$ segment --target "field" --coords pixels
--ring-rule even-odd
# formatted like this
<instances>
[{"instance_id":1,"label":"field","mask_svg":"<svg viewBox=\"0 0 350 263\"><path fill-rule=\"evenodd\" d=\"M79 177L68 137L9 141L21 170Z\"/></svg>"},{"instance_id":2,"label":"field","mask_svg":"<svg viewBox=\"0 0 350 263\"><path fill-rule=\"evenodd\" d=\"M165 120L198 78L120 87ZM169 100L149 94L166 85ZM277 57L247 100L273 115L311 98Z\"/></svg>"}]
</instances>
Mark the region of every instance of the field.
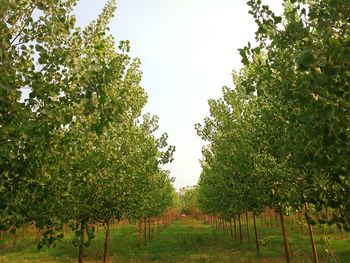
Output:
<instances>
[{"instance_id":1,"label":"field","mask_svg":"<svg viewBox=\"0 0 350 263\"><path fill-rule=\"evenodd\" d=\"M146 246L142 248L137 248L137 237L134 225L120 225L113 228L110 233L109 262L239 262L284 262L284 254L282 241L279 228L273 226L260 228L259 232L260 236L261 252L256 254L252 225L251 230L251 244L249 245L245 239L245 232L243 242L235 241L227 230L225 234L220 230L216 230L210 226L199 221L189 218L185 218L176 221L165 229ZM5 234L0 242L0 262L77 262L77 249L72 244L68 233L63 242L58 243L55 248L45 248L38 251L34 237L22 235L20 230L14 245L14 237ZM346 237L341 240L338 234L334 233L329 244L320 240L322 235L316 234L316 241L321 262L335 262L334 258L339 262L350 262L350 240ZM289 241L292 254L293 262L311 262L311 253L308 235L301 235L299 231L289 226ZM90 247L86 248L86 262L101 262L103 257L103 229L99 229ZM334 254L327 253L326 249Z\"/></svg>"}]
</instances>

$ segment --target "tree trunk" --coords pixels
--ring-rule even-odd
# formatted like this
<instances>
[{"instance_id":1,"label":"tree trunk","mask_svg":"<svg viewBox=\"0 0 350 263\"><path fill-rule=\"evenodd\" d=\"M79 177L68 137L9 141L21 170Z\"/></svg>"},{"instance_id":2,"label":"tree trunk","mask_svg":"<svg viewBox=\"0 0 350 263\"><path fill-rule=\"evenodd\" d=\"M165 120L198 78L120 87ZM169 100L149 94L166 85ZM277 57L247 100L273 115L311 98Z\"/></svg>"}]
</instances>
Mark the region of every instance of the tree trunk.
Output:
<instances>
[{"instance_id":1,"label":"tree trunk","mask_svg":"<svg viewBox=\"0 0 350 263\"><path fill-rule=\"evenodd\" d=\"M144 244L146 247L147 243L147 221L146 223L147 220L144 216Z\"/></svg>"},{"instance_id":2,"label":"tree trunk","mask_svg":"<svg viewBox=\"0 0 350 263\"><path fill-rule=\"evenodd\" d=\"M318 254L317 256L317 251L314 238L313 227L312 225L308 223L309 228L309 232L312 249L314 262L315 263L319 263Z\"/></svg>"},{"instance_id":3,"label":"tree trunk","mask_svg":"<svg viewBox=\"0 0 350 263\"><path fill-rule=\"evenodd\" d=\"M256 217L253 211L253 219L254 227L255 237L256 243L256 247L258 254L260 251L259 242L257 229L256 222Z\"/></svg>"},{"instance_id":4,"label":"tree trunk","mask_svg":"<svg viewBox=\"0 0 350 263\"><path fill-rule=\"evenodd\" d=\"M344 234L343 227L341 226L339 228L341 241L342 240L344 239Z\"/></svg>"},{"instance_id":5,"label":"tree trunk","mask_svg":"<svg viewBox=\"0 0 350 263\"><path fill-rule=\"evenodd\" d=\"M286 262L289 263L291 262L289 247L287 234L285 226L284 216L283 212L281 208L279 208L280 222L281 222L282 234L284 242L284 246L286 259Z\"/></svg>"},{"instance_id":6,"label":"tree trunk","mask_svg":"<svg viewBox=\"0 0 350 263\"><path fill-rule=\"evenodd\" d=\"M83 221L81 221L80 233L80 237L79 254L79 261L77 262L82 263L84 262L84 244L85 226L85 222Z\"/></svg>"},{"instance_id":7,"label":"tree trunk","mask_svg":"<svg viewBox=\"0 0 350 263\"><path fill-rule=\"evenodd\" d=\"M160 230L161 223L159 218L157 218L157 235L160 233L161 229Z\"/></svg>"},{"instance_id":8,"label":"tree trunk","mask_svg":"<svg viewBox=\"0 0 350 263\"><path fill-rule=\"evenodd\" d=\"M308 223L309 230L309 234L311 243L313 256L314 262L314 263L318 263L319 261L317 253L317 251L315 243L314 235L313 231L313 227L312 225ZM305 208L306 212L308 211L308 207L306 203L305 204Z\"/></svg>"},{"instance_id":9,"label":"tree trunk","mask_svg":"<svg viewBox=\"0 0 350 263\"><path fill-rule=\"evenodd\" d=\"M234 215L234 236L236 242L237 240L237 230L236 219L236 215Z\"/></svg>"},{"instance_id":10,"label":"tree trunk","mask_svg":"<svg viewBox=\"0 0 350 263\"><path fill-rule=\"evenodd\" d=\"M108 250L108 246L109 230L109 222L107 222L105 232L104 248L104 258L103 262L106 263L107 263Z\"/></svg>"},{"instance_id":11,"label":"tree trunk","mask_svg":"<svg viewBox=\"0 0 350 263\"><path fill-rule=\"evenodd\" d=\"M247 226L246 224L247 232L247 238L249 246L250 246L250 236L249 223L248 212L247 210L245 214L246 218L246 222Z\"/></svg>"},{"instance_id":12,"label":"tree trunk","mask_svg":"<svg viewBox=\"0 0 350 263\"><path fill-rule=\"evenodd\" d=\"M232 219L231 217L229 222L230 228L230 234L232 240L233 238L233 234L232 223Z\"/></svg>"},{"instance_id":13,"label":"tree trunk","mask_svg":"<svg viewBox=\"0 0 350 263\"><path fill-rule=\"evenodd\" d=\"M151 218L149 218L148 221L148 240L150 243L151 239Z\"/></svg>"},{"instance_id":14,"label":"tree trunk","mask_svg":"<svg viewBox=\"0 0 350 263\"><path fill-rule=\"evenodd\" d=\"M139 246L141 249L142 245L142 219L139 219Z\"/></svg>"},{"instance_id":15,"label":"tree trunk","mask_svg":"<svg viewBox=\"0 0 350 263\"><path fill-rule=\"evenodd\" d=\"M222 228L222 232L224 236L225 233L225 222L223 218L221 218Z\"/></svg>"},{"instance_id":16,"label":"tree trunk","mask_svg":"<svg viewBox=\"0 0 350 263\"><path fill-rule=\"evenodd\" d=\"M240 237L240 242L242 242L243 241L242 228L240 214L238 214L239 227Z\"/></svg>"}]
</instances>

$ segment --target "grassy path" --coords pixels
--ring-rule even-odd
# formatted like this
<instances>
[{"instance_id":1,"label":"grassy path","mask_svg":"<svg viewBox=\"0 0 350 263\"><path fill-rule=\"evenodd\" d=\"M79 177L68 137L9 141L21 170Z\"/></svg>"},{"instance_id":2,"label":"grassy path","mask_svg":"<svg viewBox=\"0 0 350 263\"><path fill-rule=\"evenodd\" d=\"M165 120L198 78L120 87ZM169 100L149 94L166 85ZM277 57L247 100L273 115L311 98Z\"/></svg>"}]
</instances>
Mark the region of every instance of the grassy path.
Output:
<instances>
[{"instance_id":1,"label":"grassy path","mask_svg":"<svg viewBox=\"0 0 350 263\"><path fill-rule=\"evenodd\" d=\"M143 250L143 257L146 262L283 262L280 258L267 260L256 255L254 249L250 249L246 244L240 244L231 242L229 238L224 238L221 234L217 233L209 226L191 219L187 219L175 222L165 230L153 241Z\"/></svg>"},{"instance_id":2,"label":"grassy path","mask_svg":"<svg viewBox=\"0 0 350 263\"><path fill-rule=\"evenodd\" d=\"M228 234L224 235L219 231L214 231L211 227L193 219L187 218L175 222L158 235L145 247L137 249L137 239L135 230L132 225L120 226L111 230L109 252L109 262L133 262L137 263L154 262L199 262L203 263L216 262L255 262L285 262L282 242L279 228L268 228L260 229L261 253L256 253L253 238L250 248L246 241L242 243L233 241ZM17 244L13 248L13 240L9 237L0 241L0 263L7 263L26 262L30 263L77 262L77 249L72 244L72 239L67 235L64 241L57 244L56 248L45 248L39 251L36 246L35 238L18 238ZM294 262L309 262L310 257L309 242L307 236L301 236L299 232L289 231L289 238ZM96 237L90 247L86 248L86 262L101 262L103 255L103 229L96 233ZM350 239L344 240L332 240L333 248L341 262L350 262ZM319 249L321 262L333 262L320 252L325 250L320 245Z\"/></svg>"},{"instance_id":3,"label":"grassy path","mask_svg":"<svg viewBox=\"0 0 350 263\"><path fill-rule=\"evenodd\" d=\"M216 233L211 227L193 219L184 219L175 222L164 230L147 245L141 249L137 248L137 241L136 234L132 226L123 226L112 230L110 235L109 262L135 262L139 263L144 262L281 262L278 260L257 260L254 249L249 249L246 244L234 244L227 238L223 237L221 233ZM27 239L19 240L15 248L12 248L12 240L8 240L8 248L5 243L0 244L4 248L0 252L0 263L32 262L77 262L77 248L73 247L71 243L71 239L67 237L64 243L60 243L54 248L45 248L41 250L37 250L35 240ZM103 231L99 231L89 248L86 248L86 262L101 262L103 253Z\"/></svg>"}]
</instances>

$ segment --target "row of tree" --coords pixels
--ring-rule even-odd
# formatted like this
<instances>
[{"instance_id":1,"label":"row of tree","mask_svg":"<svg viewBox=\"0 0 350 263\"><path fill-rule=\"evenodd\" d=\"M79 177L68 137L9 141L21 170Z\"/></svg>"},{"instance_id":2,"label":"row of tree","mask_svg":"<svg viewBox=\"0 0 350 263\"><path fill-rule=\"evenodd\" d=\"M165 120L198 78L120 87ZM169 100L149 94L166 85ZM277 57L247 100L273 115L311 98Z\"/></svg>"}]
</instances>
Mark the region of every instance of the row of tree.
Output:
<instances>
[{"instance_id":1,"label":"row of tree","mask_svg":"<svg viewBox=\"0 0 350 263\"><path fill-rule=\"evenodd\" d=\"M248 5L258 27L255 47L250 44L239 50L244 67L237 73L233 72L234 89L223 87L223 99L209 100L210 116L204 119L204 124L196 124L197 134L209 144L203 148L202 172L199 184L199 202L203 211L210 214L220 214L227 219L251 210L256 216L266 207L272 208L279 212L284 237L287 262L291 262L284 223L284 215L306 209L305 215L310 227L310 232L313 248L314 261L319 262L313 239L312 224L337 224L339 228L349 228L350 222L350 126L350 33L348 22L350 18L349 1L338 0L324 1L298 0L283 0L284 10L283 16L278 16L259 0L250 0Z\"/></svg>"},{"instance_id":2,"label":"row of tree","mask_svg":"<svg viewBox=\"0 0 350 263\"><path fill-rule=\"evenodd\" d=\"M93 237L93 231L89 224L100 223L106 226L106 236L111 221L126 218L133 220L161 215L172 205L174 192L168 172L162 169L162 165L172 161L174 147L167 144L167 134L156 137L154 132L158 129L157 118L147 114L140 118L147 96L140 85L141 78L140 61L129 57L129 41L121 41L117 51L114 38L108 32L108 24L115 11L115 1L109 1L98 18L83 29L76 26L72 11L77 1L24 0L18 1L4 0L0 6L0 198L0 230L16 230L19 226L32 223L42 230L44 238L38 246L49 245L63 237L60 231L65 223L72 222L80 245L79 262L83 262L83 248Z\"/></svg>"}]
</instances>

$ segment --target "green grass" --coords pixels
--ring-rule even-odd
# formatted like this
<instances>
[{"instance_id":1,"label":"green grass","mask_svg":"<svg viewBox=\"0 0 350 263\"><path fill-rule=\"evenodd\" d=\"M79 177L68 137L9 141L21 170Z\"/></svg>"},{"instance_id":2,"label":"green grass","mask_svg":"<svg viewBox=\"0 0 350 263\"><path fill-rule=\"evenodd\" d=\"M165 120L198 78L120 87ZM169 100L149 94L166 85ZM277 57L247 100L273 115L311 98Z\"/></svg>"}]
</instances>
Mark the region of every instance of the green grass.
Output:
<instances>
[{"instance_id":1,"label":"green grass","mask_svg":"<svg viewBox=\"0 0 350 263\"><path fill-rule=\"evenodd\" d=\"M137 239L134 227L130 225L113 228L110 233L109 262L207 262L284 262L284 255L283 244L279 228L273 227L264 227L259 229L261 244L261 251L258 255L255 250L255 242L253 229L251 226L251 242L250 247L246 241L246 235L243 231L244 242L234 241L227 232L223 234L221 230L216 230L198 221L188 218L175 222L164 230L145 247L137 248ZM54 248L45 248L37 251L35 237L27 239L18 237L17 244L13 247L13 238L6 236L0 243L0 262L72 262L77 262L77 249L72 244L68 233L66 238ZM301 235L300 231L289 226L288 231L293 262L312 262L310 244L307 234ZM320 262L333 262L331 257L325 251L326 247L335 253L340 262L350 262L350 239L341 240L337 239L330 242L330 246L326 246L325 242L320 242L321 235L317 233L316 238L320 258ZM101 262L103 255L103 240L104 230L99 230L90 247L86 248L86 262ZM339 238L336 232L331 238Z\"/></svg>"}]
</instances>

